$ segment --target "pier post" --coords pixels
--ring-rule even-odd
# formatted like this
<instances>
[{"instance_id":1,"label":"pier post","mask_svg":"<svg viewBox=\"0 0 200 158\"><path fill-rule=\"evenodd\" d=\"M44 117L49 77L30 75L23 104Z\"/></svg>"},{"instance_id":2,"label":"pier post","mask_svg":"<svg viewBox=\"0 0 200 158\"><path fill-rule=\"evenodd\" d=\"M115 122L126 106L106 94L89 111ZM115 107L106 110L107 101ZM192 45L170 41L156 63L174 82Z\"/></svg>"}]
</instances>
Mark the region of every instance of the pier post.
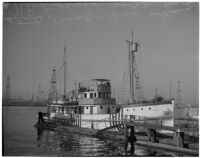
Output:
<instances>
[{"instance_id":1,"label":"pier post","mask_svg":"<svg viewBox=\"0 0 200 158\"><path fill-rule=\"evenodd\" d=\"M124 145L125 154L127 152L128 142L128 128L125 124L125 131L124 135L125 139L125 147Z\"/></svg>"},{"instance_id":2,"label":"pier post","mask_svg":"<svg viewBox=\"0 0 200 158\"><path fill-rule=\"evenodd\" d=\"M124 146L125 151L127 151L128 143L130 143L131 147L131 152L133 152L134 154L135 149L134 144L136 141L135 133L134 128L134 126L130 127L129 126L125 126L125 148Z\"/></svg>"},{"instance_id":3,"label":"pier post","mask_svg":"<svg viewBox=\"0 0 200 158\"><path fill-rule=\"evenodd\" d=\"M151 142L158 142L157 138L157 134L156 129L153 129L149 128L148 131L148 140Z\"/></svg>"},{"instance_id":4,"label":"pier post","mask_svg":"<svg viewBox=\"0 0 200 158\"><path fill-rule=\"evenodd\" d=\"M134 152L135 150L134 144L136 141L135 132L134 127L135 126L131 127L131 134L129 140L130 138L129 142L130 140L131 147L131 151Z\"/></svg>"},{"instance_id":5,"label":"pier post","mask_svg":"<svg viewBox=\"0 0 200 158\"><path fill-rule=\"evenodd\" d=\"M177 146L180 147L184 147L184 132L183 132L179 130L177 130Z\"/></svg>"},{"instance_id":6,"label":"pier post","mask_svg":"<svg viewBox=\"0 0 200 158\"><path fill-rule=\"evenodd\" d=\"M43 123L44 122L43 118L43 114L40 110L38 113L38 123Z\"/></svg>"},{"instance_id":7,"label":"pier post","mask_svg":"<svg viewBox=\"0 0 200 158\"><path fill-rule=\"evenodd\" d=\"M81 126L81 113L80 115L80 128Z\"/></svg>"},{"instance_id":8,"label":"pier post","mask_svg":"<svg viewBox=\"0 0 200 158\"><path fill-rule=\"evenodd\" d=\"M94 129L93 121L92 119L91 125L91 129Z\"/></svg>"}]
</instances>

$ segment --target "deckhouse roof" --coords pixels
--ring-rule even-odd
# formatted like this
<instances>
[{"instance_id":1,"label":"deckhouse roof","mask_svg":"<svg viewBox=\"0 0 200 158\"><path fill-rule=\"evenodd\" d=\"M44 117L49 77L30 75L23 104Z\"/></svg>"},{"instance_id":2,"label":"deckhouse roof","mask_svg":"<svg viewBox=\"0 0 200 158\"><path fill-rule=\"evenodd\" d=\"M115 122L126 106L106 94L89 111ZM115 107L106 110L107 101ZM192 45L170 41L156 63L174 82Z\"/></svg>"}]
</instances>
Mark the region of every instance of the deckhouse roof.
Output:
<instances>
[{"instance_id":1,"label":"deckhouse roof","mask_svg":"<svg viewBox=\"0 0 200 158\"><path fill-rule=\"evenodd\" d=\"M89 81L94 81L107 82L111 80L106 79L92 79Z\"/></svg>"}]
</instances>

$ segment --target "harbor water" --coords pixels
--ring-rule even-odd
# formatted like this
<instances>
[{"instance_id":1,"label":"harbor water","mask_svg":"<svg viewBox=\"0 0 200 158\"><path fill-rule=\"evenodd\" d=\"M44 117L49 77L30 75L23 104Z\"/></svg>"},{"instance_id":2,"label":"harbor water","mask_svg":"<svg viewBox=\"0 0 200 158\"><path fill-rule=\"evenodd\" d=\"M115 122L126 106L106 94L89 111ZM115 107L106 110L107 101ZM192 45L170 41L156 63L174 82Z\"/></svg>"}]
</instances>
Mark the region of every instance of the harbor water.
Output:
<instances>
[{"instance_id":1,"label":"harbor water","mask_svg":"<svg viewBox=\"0 0 200 158\"><path fill-rule=\"evenodd\" d=\"M135 145L135 153L125 153L124 149L124 145L120 142L116 142L109 140L104 140L92 137L85 136L72 133L60 133L51 131L43 130L38 129L34 127L37 121L37 115L38 111L46 112L46 107L17 106L3 106L3 130L2 128L3 136L3 155L6 156L61 156L65 157L78 156L122 156L128 155L143 156L177 156L177 154L166 151L151 149Z\"/></svg>"}]
</instances>

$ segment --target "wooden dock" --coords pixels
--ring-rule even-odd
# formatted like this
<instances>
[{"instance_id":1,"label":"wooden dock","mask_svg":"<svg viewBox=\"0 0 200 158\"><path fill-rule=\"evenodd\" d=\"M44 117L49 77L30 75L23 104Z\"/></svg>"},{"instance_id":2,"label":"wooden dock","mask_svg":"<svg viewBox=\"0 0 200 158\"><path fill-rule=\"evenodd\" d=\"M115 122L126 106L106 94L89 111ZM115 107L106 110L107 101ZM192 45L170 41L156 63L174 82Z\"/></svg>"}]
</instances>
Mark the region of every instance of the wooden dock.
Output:
<instances>
[{"instance_id":1,"label":"wooden dock","mask_svg":"<svg viewBox=\"0 0 200 158\"><path fill-rule=\"evenodd\" d=\"M103 120L106 121L114 121L113 126L111 127L100 130L88 128L83 128L77 125L79 124L69 125L64 125L61 123L70 123L70 121L71 120L59 121L56 123L54 119L54 121L36 123L35 127L58 132L69 132L95 137L106 139L110 139L121 142L125 144L124 147L126 151L129 142L131 146L131 150L134 150L134 146L135 144L157 149L169 150L170 151L185 154L197 156L199 155L199 148L197 143L196 148L190 148L194 146L184 138L189 134L192 130L194 135L196 132L195 139L199 139L199 132L198 128L192 128L194 129L182 127L181 126L177 127L165 126L161 124L153 124L152 121L145 121L141 119L139 120L125 119L123 120ZM158 135L160 130L170 131L174 133L172 137L168 137L168 144ZM141 132L136 132L136 128L143 128L145 136L137 135ZM122 127L123 125L124 130L119 132L120 131L111 131L112 128L116 129L116 127ZM72 120L71 123L74 123L74 120ZM93 121L92 119L87 121Z\"/></svg>"}]
</instances>

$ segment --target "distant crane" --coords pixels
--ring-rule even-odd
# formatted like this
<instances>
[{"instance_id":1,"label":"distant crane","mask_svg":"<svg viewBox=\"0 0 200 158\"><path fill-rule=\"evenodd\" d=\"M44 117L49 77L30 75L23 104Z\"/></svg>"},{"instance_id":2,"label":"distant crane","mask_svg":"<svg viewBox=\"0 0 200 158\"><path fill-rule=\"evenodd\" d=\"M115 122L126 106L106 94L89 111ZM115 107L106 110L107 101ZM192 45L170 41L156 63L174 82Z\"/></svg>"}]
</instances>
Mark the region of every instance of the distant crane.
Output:
<instances>
[{"instance_id":1,"label":"distant crane","mask_svg":"<svg viewBox=\"0 0 200 158\"><path fill-rule=\"evenodd\" d=\"M6 98L5 96L6 102L9 102L11 98L10 95L10 76L7 76L6 85Z\"/></svg>"},{"instance_id":2,"label":"distant crane","mask_svg":"<svg viewBox=\"0 0 200 158\"><path fill-rule=\"evenodd\" d=\"M181 91L182 93L181 88L181 84L180 86L181 82L179 81L176 83L178 84L177 89L177 106L182 106Z\"/></svg>"}]
</instances>

